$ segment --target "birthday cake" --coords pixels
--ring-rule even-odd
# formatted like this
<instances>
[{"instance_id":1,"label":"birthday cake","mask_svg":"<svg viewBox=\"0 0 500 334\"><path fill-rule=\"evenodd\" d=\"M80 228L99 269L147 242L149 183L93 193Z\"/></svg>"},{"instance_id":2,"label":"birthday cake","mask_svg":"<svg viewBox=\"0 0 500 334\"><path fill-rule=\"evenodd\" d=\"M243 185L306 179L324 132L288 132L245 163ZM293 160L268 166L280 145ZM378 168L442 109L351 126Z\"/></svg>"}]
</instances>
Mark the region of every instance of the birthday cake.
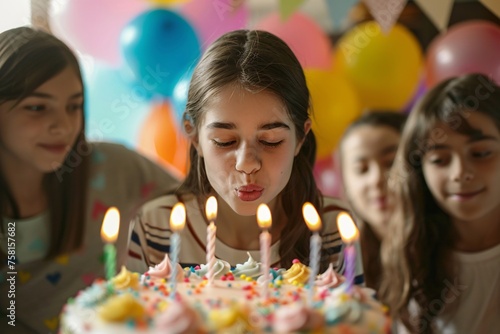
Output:
<instances>
[{"instance_id":1,"label":"birthday cake","mask_svg":"<svg viewBox=\"0 0 500 334\"><path fill-rule=\"evenodd\" d=\"M81 291L64 306L61 316L61 334L90 333L282 333L390 333L391 323L385 308L373 298L371 290L350 285L330 267L327 271L317 277L312 291L307 285L310 268L296 260L289 269L271 269L265 285L261 272L260 264L249 256L248 261L231 269L228 263L220 260L215 263L214 280L206 280L207 265L183 269L178 265L173 269L167 255L164 261L144 274L129 272L124 266L118 275L108 281L98 279L89 287Z\"/></svg>"}]
</instances>

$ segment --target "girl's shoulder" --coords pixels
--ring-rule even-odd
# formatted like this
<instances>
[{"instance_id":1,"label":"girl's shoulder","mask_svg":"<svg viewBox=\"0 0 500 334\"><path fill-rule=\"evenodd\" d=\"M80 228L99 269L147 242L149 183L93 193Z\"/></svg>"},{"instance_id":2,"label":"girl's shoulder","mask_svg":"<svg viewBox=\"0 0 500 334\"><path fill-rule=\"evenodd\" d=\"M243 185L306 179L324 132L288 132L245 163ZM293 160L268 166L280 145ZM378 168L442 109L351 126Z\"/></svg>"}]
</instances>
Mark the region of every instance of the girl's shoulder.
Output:
<instances>
[{"instance_id":1,"label":"girl's shoulder","mask_svg":"<svg viewBox=\"0 0 500 334\"><path fill-rule=\"evenodd\" d=\"M181 201L185 206L187 213L188 214L192 212L198 212L200 209L197 199L194 195L191 194L183 195L182 198L178 195L173 193L160 196L147 202L141 207L140 211L140 215L153 219L156 217L158 217L163 220L168 219L171 211L175 204Z\"/></svg>"},{"instance_id":2,"label":"girl's shoulder","mask_svg":"<svg viewBox=\"0 0 500 334\"><path fill-rule=\"evenodd\" d=\"M322 210L323 214L328 214L335 213L335 214L341 211L350 211L350 210L347 203L346 203L342 200L341 199L328 196L323 196L322 199L323 203L322 204Z\"/></svg>"}]
</instances>

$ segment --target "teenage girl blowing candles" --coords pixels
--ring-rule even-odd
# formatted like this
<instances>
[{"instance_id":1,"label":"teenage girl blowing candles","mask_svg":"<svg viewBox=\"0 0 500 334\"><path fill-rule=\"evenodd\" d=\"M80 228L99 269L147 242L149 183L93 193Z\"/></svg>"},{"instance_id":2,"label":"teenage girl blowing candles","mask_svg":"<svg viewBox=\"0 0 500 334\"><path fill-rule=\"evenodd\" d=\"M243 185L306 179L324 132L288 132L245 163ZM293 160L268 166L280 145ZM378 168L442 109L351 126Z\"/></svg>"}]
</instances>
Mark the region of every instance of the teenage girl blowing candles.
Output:
<instances>
[{"instance_id":1,"label":"teenage girl blowing candles","mask_svg":"<svg viewBox=\"0 0 500 334\"><path fill-rule=\"evenodd\" d=\"M123 218L116 244L119 256L117 266L122 265L128 238L128 223L137 207L152 196L175 186L177 181L150 161L120 145L86 142L84 134L84 90L77 60L68 47L50 34L28 28L18 28L0 33L0 255L2 259L0 276L1 310L0 333L57 333L59 313L64 302L98 277L105 277L101 260L103 245L100 235L101 222L108 207L117 206ZM15 296L8 296L14 285ZM14 304L14 314L7 308Z\"/></svg>"},{"instance_id":2,"label":"teenage girl blowing candles","mask_svg":"<svg viewBox=\"0 0 500 334\"><path fill-rule=\"evenodd\" d=\"M210 46L195 69L189 88L187 107L184 116L184 127L192 142L190 150L191 167L183 184L176 193L159 198L146 204L137 218L130 248L131 267L139 271L147 269L144 263L152 264L161 262L169 249L169 239L172 233L166 223L173 205L179 201L186 205L187 216L179 258L183 265L205 263L207 221L203 209L208 196L215 196L218 204L215 256L228 262L233 266L248 259L247 251L256 260L260 259L259 248L260 229L256 217L258 204L267 203L272 215L270 261L271 266L290 267L294 258L308 264L310 232L302 215L302 204L311 202L321 214L323 223L321 268L325 270L332 261L336 266L342 243L336 225L336 215L343 205L337 200L321 196L315 183L312 172L316 152L315 137L311 130L310 97L302 67L288 46L279 38L267 32L239 30L226 33Z\"/></svg>"},{"instance_id":3,"label":"teenage girl blowing candles","mask_svg":"<svg viewBox=\"0 0 500 334\"><path fill-rule=\"evenodd\" d=\"M381 290L382 297L402 323L400 328L419 333L498 333L500 326L500 87L481 74L471 74L444 81L428 92L412 110L404 131L390 181L401 201L399 216L390 223L391 237L384 240L382 247L382 259L384 274Z\"/></svg>"}]
</instances>

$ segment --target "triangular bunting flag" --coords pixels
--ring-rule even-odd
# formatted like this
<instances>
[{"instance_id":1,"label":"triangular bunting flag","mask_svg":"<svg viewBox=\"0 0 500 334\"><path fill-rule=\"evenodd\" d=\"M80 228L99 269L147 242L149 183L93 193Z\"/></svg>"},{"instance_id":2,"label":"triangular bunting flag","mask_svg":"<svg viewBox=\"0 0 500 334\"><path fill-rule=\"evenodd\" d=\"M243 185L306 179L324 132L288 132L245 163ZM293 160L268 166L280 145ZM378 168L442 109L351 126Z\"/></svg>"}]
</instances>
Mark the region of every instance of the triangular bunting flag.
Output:
<instances>
[{"instance_id":1,"label":"triangular bunting flag","mask_svg":"<svg viewBox=\"0 0 500 334\"><path fill-rule=\"evenodd\" d=\"M349 12L354 5L359 2L357 0L325 0L328 8L329 15L331 19L333 26L333 30L340 30L343 26L348 16Z\"/></svg>"},{"instance_id":2,"label":"triangular bunting flag","mask_svg":"<svg viewBox=\"0 0 500 334\"><path fill-rule=\"evenodd\" d=\"M432 0L414 0L417 4L425 14L434 24L438 29L439 31L443 31L447 29L448 24L451 12L453 5L454 0L442 0L438 1Z\"/></svg>"},{"instance_id":3,"label":"triangular bunting flag","mask_svg":"<svg viewBox=\"0 0 500 334\"><path fill-rule=\"evenodd\" d=\"M280 16L283 21L285 21L303 4L305 0L280 0L279 2L279 6Z\"/></svg>"},{"instance_id":4,"label":"triangular bunting flag","mask_svg":"<svg viewBox=\"0 0 500 334\"><path fill-rule=\"evenodd\" d=\"M384 33L388 34L395 23L396 23L400 15L406 4L407 0L363 0L371 14L380 26Z\"/></svg>"},{"instance_id":5,"label":"triangular bunting flag","mask_svg":"<svg viewBox=\"0 0 500 334\"><path fill-rule=\"evenodd\" d=\"M500 1L496 0L479 0L480 4L481 3L488 9L498 17L500 18Z\"/></svg>"}]
</instances>

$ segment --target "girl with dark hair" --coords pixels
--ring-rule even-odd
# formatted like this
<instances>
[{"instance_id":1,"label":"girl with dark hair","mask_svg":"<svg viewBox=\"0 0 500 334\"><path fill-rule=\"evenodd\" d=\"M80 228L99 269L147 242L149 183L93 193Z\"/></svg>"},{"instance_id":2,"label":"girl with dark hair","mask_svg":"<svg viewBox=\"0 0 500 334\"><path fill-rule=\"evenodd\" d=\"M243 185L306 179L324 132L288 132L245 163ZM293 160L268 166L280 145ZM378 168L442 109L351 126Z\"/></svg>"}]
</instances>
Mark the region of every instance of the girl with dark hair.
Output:
<instances>
[{"instance_id":1,"label":"girl with dark hair","mask_svg":"<svg viewBox=\"0 0 500 334\"><path fill-rule=\"evenodd\" d=\"M103 276L103 266L100 260L103 248L100 231L103 215L108 207L115 206L122 212L122 224L117 241L118 253L124 254L129 236L129 224L135 209L152 196L174 187L178 182L162 169L143 157L119 145L87 142L84 135L84 89L77 59L66 45L50 34L25 27L6 31L0 34L0 251L2 258L0 280L2 321L0 327L2 333L10 332L15 328L16 332L57 333L58 314L66 300L97 278ZM124 256L118 258L118 265L123 264Z\"/></svg>"},{"instance_id":2,"label":"girl with dark hair","mask_svg":"<svg viewBox=\"0 0 500 334\"><path fill-rule=\"evenodd\" d=\"M391 173L389 182L399 199L396 213L388 228L391 234L382 242L383 280L379 291L382 298L390 307L393 315L401 320L400 329L417 333L498 333L500 326L500 229L500 87L481 74L469 74L443 81L428 92L414 107L407 122Z\"/></svg>"},{"instance_id":3,"label":"girl with dark hair","mask_svg":"<svg viewBox=\"0 0 500 334\"><path fill-rule=\"evenodd\" d=\"M312 172L316 152L315 137L311 130L310 97L302 67L289 47L279 38L267 32L252 30L240 30L227 33L212 44L196 67L190 85L184 120L185 129L192 142L190 149L191 167L183 184L175 194L156 199L145 205L137 218L129 254L131 258L130 265L139 271L146 271L146 264L160 263L169 249L170 230L167 222L172 206L179 201L185 204L187 212L186 227L183 232L180 262L184 265L205 263L206 221L204 212L205 202L209 196L214 195L218 201L216 256L233 265L247 261L249 251L255 259L259 259L259 228L256 218L257 206L265 202L272 212L272 233L271 263L288 268L296 258L307 265L309 261L309 239L311 234L302 217L302 207L305 202L312 202L322 217L323 252L320 267L325 270L331 262L340 269L338 262L342 244L336 225L336 215L344 206L337 200L321 196L315 183Z\"/></svg>"},{"instance_id":4,"label":"girl with dark hair","mask_svg":"<svg viewBox=\"0 0 500 334\"><path fill-rule=\"evenodd\" d=\"M339 154L344 194L350 204L360 230L360 241L365 281L367 286L376 290L379 286L381 277L380 246L382 238L388 234L387 225L395 205L394 198L388 190L387 184L388 174L393 162L406 118L406 114L390 111L371 111L365 113L351 124L344 133L339 146Z\"/></svg>"}]
</instances>

